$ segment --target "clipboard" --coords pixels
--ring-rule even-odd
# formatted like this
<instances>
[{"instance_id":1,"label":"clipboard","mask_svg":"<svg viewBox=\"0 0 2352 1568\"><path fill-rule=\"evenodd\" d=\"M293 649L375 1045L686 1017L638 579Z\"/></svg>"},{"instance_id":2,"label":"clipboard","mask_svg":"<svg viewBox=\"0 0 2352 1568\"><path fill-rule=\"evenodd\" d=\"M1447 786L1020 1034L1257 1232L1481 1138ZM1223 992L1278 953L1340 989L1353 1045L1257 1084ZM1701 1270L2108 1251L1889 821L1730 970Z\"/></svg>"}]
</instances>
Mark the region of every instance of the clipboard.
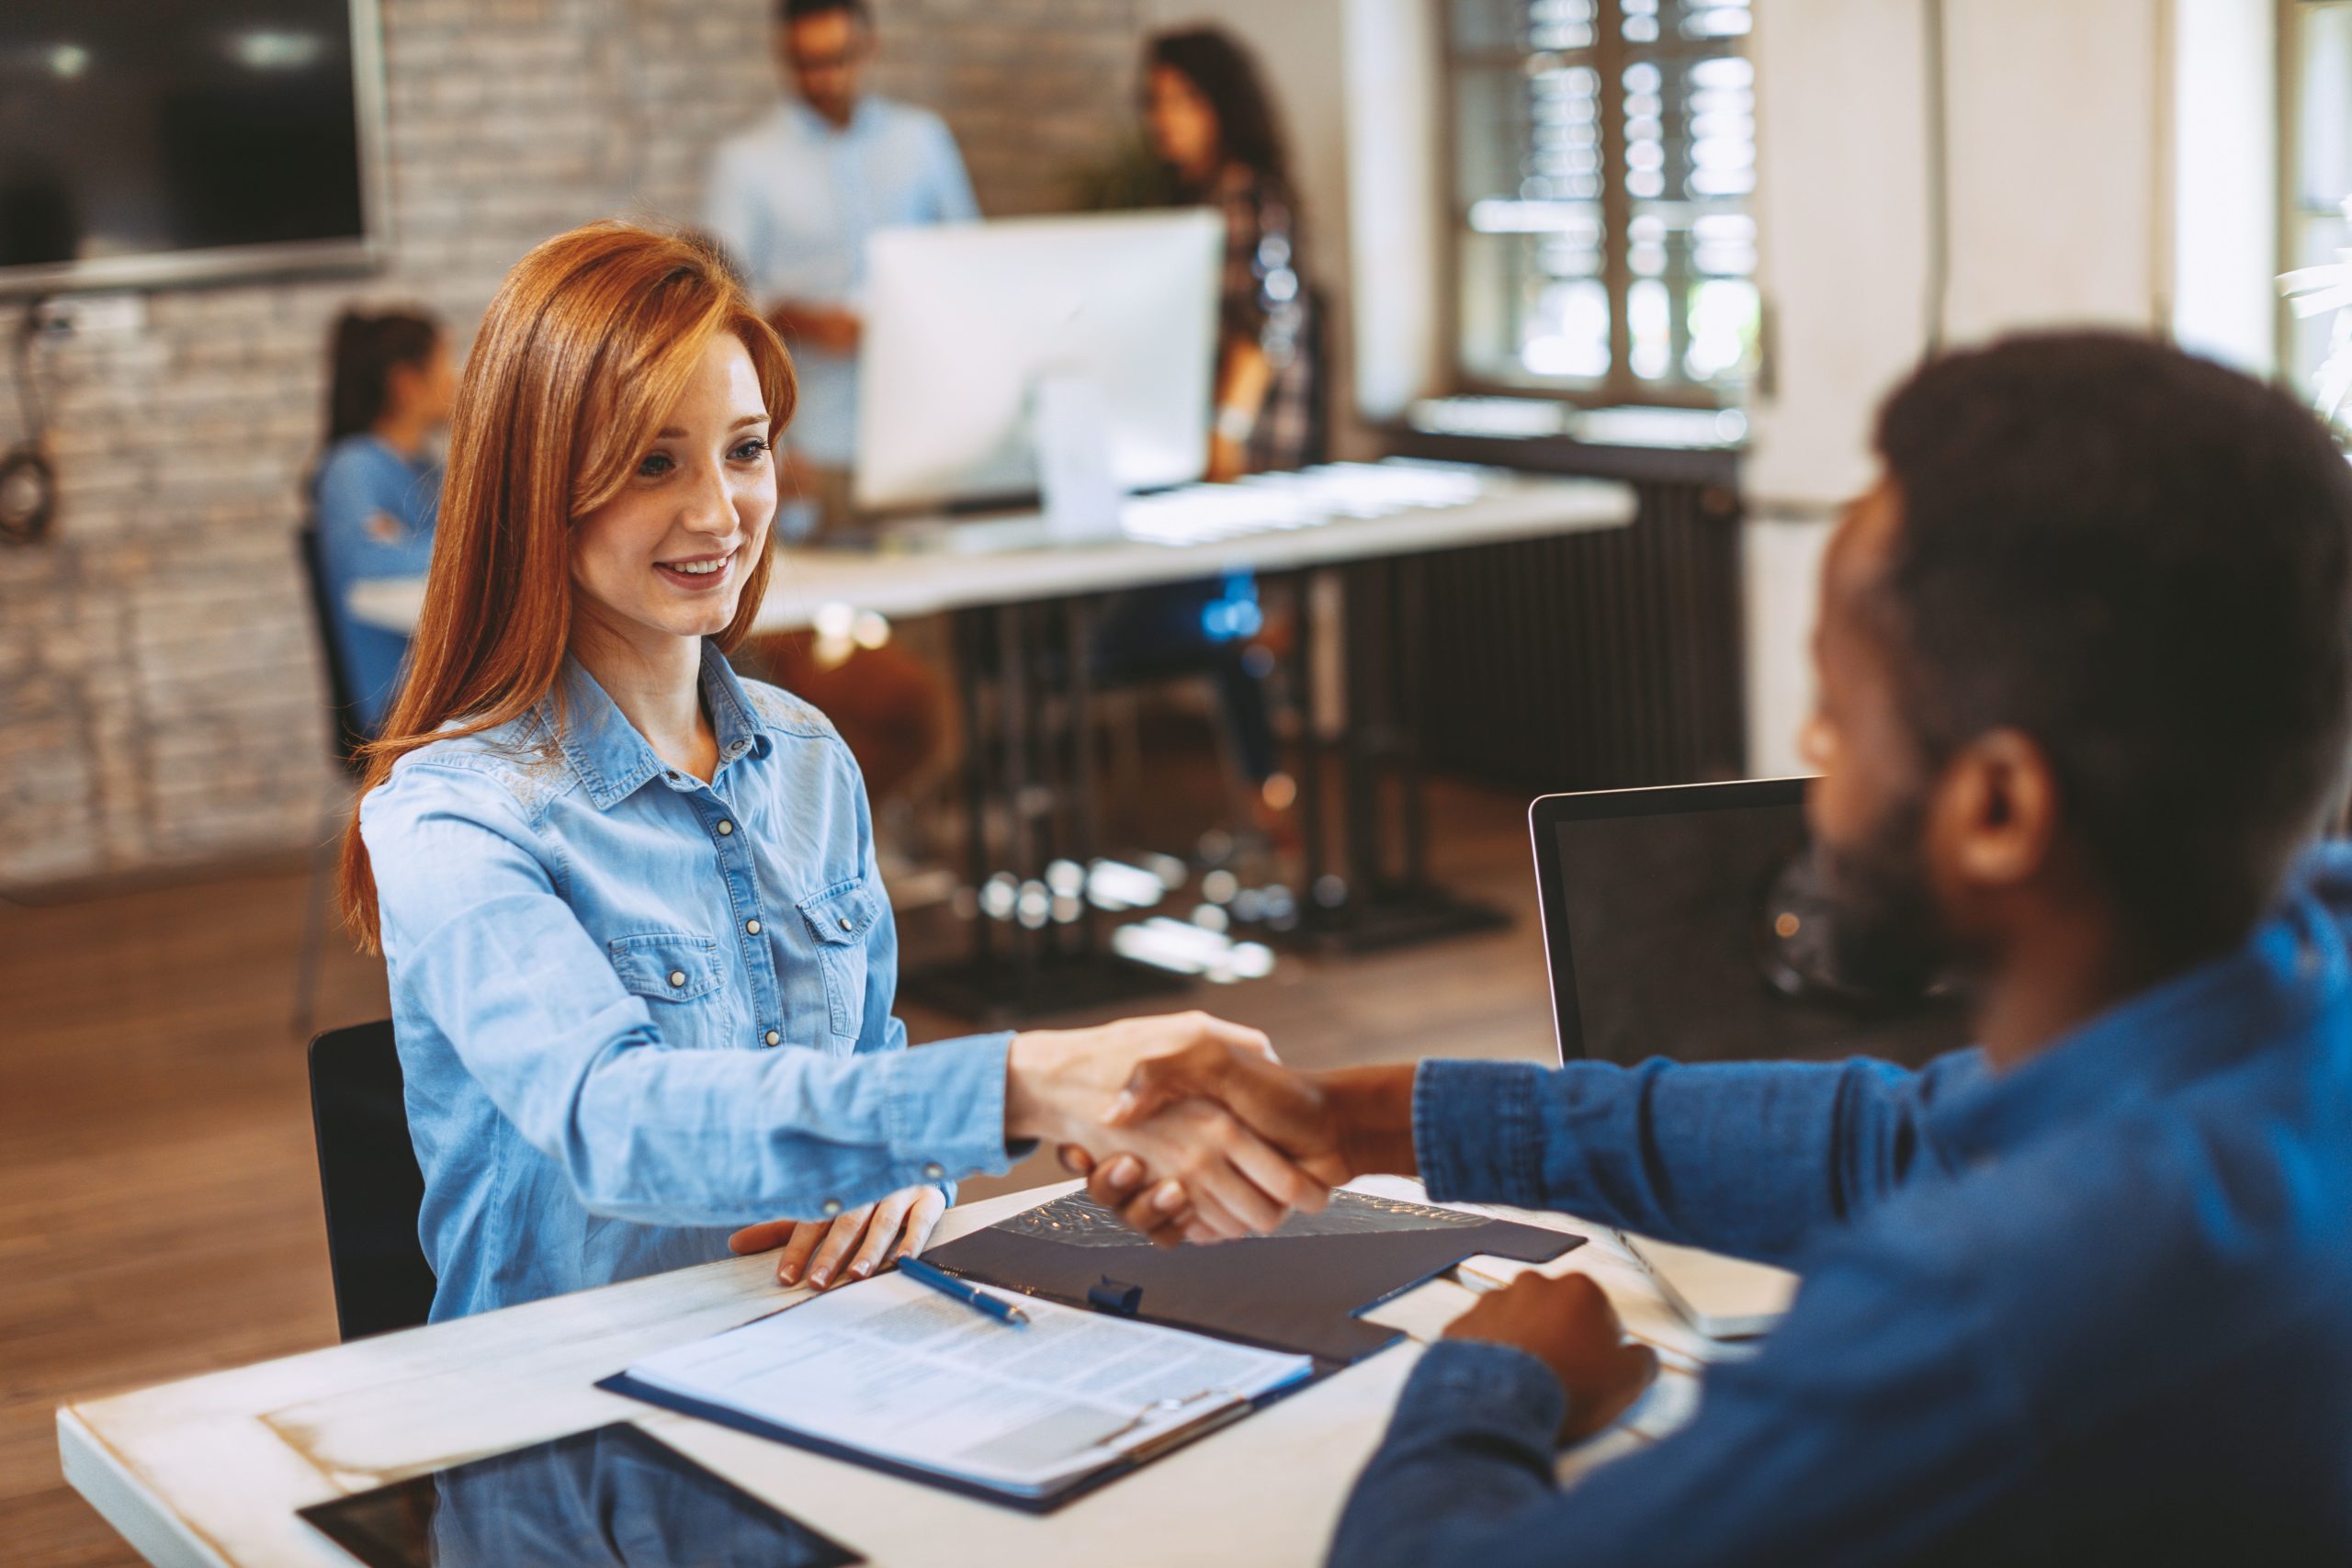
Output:
<instances>
[{"instance_id":1,"label":"clipboard","mask_svg":"<svg viewBox=\"0 0 2352 1568\"><path fill-rule=\"evenodd\" d=\"M905 1463L754 1416L738 1409L702 1402L619 1373L595 1382L595 1388L829 1458L1035 1516L1044 1516L1137 1472L1153 1461L1324 1381L1346 1364L1316 1358L1309 1375L1251 1400L1234 1395L1204 1409L1203 1413L1097 1468L1080 1473L1035 1496L1011 1492Z\"/></svg>"},{"instance_id":2,"label":"clipboard","mask_svg":"<svg viewBox=\"0 0 2352 1568\"><path fill-rule=\"evenodd\" d=\"M1294 1215L1271 1236L1238 1239L1212 1248L1155 1248L1080 1191L1062 1195L926 1251L925 1261L968 1282L1069 1306L1104 1311L1227 1341L1350 1364L1402 1340L1401 1331L1367 1322L1361 1314L1476 1255L1544 1263L1585 1244L1578 1235L1342 1188L1322 1213Z\"/></svg>"},{"instance_id":3,"label":"clipboard","mask_svg":"<svg viewBox=\"0 0 2352 1568\"><path fill-rule=\"evenodd\" d=\"M1069 1194L927 1253L925 1261L962 1280L1084 1313L1121 1318L1214 1341L1297 1357L1310 1368L1306 1375L1254 1397L1218 1403L1129 1453L1031 1492L931 1468L619 1372L595 1384L599 1389L828 1457L1024 1513L1046 1515L1406 1338L1400 1332L1363 1322L1354 1314L1477 1252L1544 1260L1582 1244L1579 1235L1348 1191L1323 1215L1296 1218L1272 1237L1214 1249L1206 1278L1181 1281L1159 1249L1133 1243L1130 1232L1080 1194ZM1199 1312L1203 1291L1214 1297L1231 1286L1227 1269L1271 1269L1282 1293L1300 1297L1296 1314ZM1087 1238L1082 1246L1062 1246L1073 1233Z\"/></svg>"}]
</instances>

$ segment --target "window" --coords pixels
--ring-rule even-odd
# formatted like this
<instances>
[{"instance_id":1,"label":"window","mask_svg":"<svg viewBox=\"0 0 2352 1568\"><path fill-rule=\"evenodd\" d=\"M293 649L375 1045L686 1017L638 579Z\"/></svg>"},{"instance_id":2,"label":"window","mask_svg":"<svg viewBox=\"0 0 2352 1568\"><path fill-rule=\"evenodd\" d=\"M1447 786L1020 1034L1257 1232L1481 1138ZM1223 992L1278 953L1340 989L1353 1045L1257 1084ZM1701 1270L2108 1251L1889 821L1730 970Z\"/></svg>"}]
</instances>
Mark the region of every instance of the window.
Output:
<instances>
[{"instance_id":1,"label":"window","mask_svg":"<svg viewBox=\"0 0 2352 1568\"><path fill-rule=\"evenodd\" d=\"M1736 401L1755 369L1758 332L1755 224L1749 203L1756 175L1753 72L1744 46L1751 24L1750 0L1446 0L1453 149L1450 209L1455 367L1464 390L1544 391L1582 403L1718 404Z\"/></svg>"},{"instance_id":2,"label":"window","mask_svg":"<svg viewBox=\"0 0 2352 1568\"><path fill-rule=\"evenodd\" d=\"M2293 383L2332 413L2338 431L2352 439L2352 0L2289 0L2281 13L2288 144L2281 163L2286 175L2282 248L2294 298L2281 360Z\"/></svg>"}]
</instances>

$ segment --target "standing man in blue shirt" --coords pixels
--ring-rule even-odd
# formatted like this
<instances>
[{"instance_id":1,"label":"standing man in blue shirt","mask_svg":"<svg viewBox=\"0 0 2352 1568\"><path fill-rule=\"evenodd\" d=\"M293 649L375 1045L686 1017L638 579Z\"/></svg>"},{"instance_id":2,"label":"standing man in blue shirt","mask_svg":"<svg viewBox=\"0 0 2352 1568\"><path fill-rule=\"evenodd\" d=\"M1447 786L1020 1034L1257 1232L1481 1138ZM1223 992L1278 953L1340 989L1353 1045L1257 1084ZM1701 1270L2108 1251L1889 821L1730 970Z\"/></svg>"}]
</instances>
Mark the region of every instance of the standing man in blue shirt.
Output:
<instances>
[{"instance_id":1,"label":"standing man in blue shirt","mask_svg":"<svg viewBox=\"0 0 2352 1568\"><path fill-rule=\"evenodd\" d=\"M836 527L845 521L857 439L857 356L866 239L880 229L975 220L978 210L953 135L937 115L866 93L862 85L875 51L874 28L865 0L778 0L775 41L780 65L797 94L765 120L719 147L709 178L706 226L745 272L752 292L794 354L800 399L790 437L790 491L812 501L819 515L799 525Z\"/></svg>"},{"instance_id":2,"label":"standing man in blue shirt","mask_svg":"<svg viewBox=\"0 0 2352 1568\"><path fill-rule=\"evenodd\" d=\"M2346 1563L2352 1545L2352 852L2308 849L2341 790L2352 720L2352 473L2314 419L2281 393L2146 340L2088 333L2017 339L1929 364L1884 405L1876 432L1882 479L1846 516L1824 568L1809 809L1845 972L1913 983L1941 972L1966 987L1982 1044L1911 1073L1877 1062L1561 1066L1440 1061L1305 1077L1210 1061L1148 1064L1129 1088L1131 1113L1187 1092L1220 1097L1325 1180L1372 1171L1417 1172L1435 1197L1546 1207L1801 1270L1804 1287L1758 1357L1713 1368L1688 1427L1561 1491L1555 1449L1612 1422L1655 1371L1589 1279L1527 1280L1475 1305L1420 1360L1339 1526L1332 1563L1629 1564ZM1094 1172L1093 1191L1151 1230L1169 1193L1127 1156Z\"/></svg>"}]
</instances>

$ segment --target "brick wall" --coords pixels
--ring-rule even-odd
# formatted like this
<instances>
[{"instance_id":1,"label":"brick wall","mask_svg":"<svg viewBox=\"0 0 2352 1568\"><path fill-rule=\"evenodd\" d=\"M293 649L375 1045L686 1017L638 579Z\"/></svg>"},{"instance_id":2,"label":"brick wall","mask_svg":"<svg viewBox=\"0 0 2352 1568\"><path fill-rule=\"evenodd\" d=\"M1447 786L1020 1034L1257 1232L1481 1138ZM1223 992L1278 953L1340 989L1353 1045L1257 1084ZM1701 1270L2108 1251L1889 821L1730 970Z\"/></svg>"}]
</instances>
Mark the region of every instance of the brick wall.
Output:
<instances>
[{"instance_id":1,"label":"brick wall","mask_svg":"<svg viewBox=\"0 0 2352 1568\"><path fill-rule=\"evenodd\" d=\"M0 550L0 886L17 888L292 848L312 838L328 776L317 656L290 547L300 479L318 443L326 324L345 300L421 300L447 316L462 344L504 270L538 239L583 220L612 214L694 216L711 145L772 106L778 91L767 53L769 0L381 0L387 76L391 259L380 276L155 293L143 332L46 344L36 352L63 486L60 524L42 547ZM1052 209L1073 166L1098 155L1132 116L1132 58L1155 9L1147 0L876 0L885 46L877 86L940 109L960 135L984 210L998 215ZM16 389L0 371L0 407L13 406Z\"/></svg>"}]
</instances>

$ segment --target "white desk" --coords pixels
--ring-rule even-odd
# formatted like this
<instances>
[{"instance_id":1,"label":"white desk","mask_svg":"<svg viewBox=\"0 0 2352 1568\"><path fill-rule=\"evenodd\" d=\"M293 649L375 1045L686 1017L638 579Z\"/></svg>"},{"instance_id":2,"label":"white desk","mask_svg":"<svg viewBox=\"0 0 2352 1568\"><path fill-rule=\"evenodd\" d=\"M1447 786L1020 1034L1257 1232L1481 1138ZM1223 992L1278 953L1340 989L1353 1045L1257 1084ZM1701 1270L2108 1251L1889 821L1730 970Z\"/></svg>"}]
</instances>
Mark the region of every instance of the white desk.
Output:
<instances>
[{"instance_id":1,"label":"white desk","mask_svg":"<svg viewBox=\"0 0 2352 1568\"><path fill-rule=\"evenodd\" d=\"M1193 580L1235 569L1275 571L1623 526L1631 524L1637 505L1632 488L1616 482L1394 460L1379 465L1339 465L1231 486L1207 486L1128 503L1128 536L1086 544L1049 545L1036 518L924 523L900 529L931 536L941 547L898 552L803 548L781 549L755 626L763 635L811 626L823 607L841 604L900 619L978 605L1018 603ZM355 619L392 631L413 632L423 603L424 579L384 579L355 585L347 600ZM1458 478L1460 483L1383 484L1418 476ZM1350 503L1383 515L1349 515Z\"/></svg>"},{"instance_id":2,"label":"white desk","mask_svg":"<svg viewBox=\"0 0 2352 1568\"><path fill-rule=\"evenodd\" d=\"M292 1510L401 1477L617 1420L633 1420L712 1470L884 1565L956 1563L958 1568L1319 1563L1351 1483L1376 1444L1419 1346L1404 1343L1045 1517L1029 1516L646 1406L590 1386L646 1352L746 1322L789 1298L775 1286L773 1254L701 1267L59 1409L59 1441L64 1476L149 1562L161 1565L334 1565L349 1562ZM1589 1272L1609 1288L1632 1331L1702 1350L1604 1234L1555 1266ZM1690 1361L1668 1349L1660 1387L1629 1424L1573 1456L1583 1466L1684 1419L1695 1400ZM1426 1337L1473 1299L1462 1287L1439 1280L1398 1298L1370 1315ZM950 1209L939 1233L943 1241L1069 1190L1057 1186ZM1418 1199L1419 1188L1385 1179L1363 1185ZM1510 1214L1590 1235L1574 1221Z\"/></svg>"}]
</instances>

